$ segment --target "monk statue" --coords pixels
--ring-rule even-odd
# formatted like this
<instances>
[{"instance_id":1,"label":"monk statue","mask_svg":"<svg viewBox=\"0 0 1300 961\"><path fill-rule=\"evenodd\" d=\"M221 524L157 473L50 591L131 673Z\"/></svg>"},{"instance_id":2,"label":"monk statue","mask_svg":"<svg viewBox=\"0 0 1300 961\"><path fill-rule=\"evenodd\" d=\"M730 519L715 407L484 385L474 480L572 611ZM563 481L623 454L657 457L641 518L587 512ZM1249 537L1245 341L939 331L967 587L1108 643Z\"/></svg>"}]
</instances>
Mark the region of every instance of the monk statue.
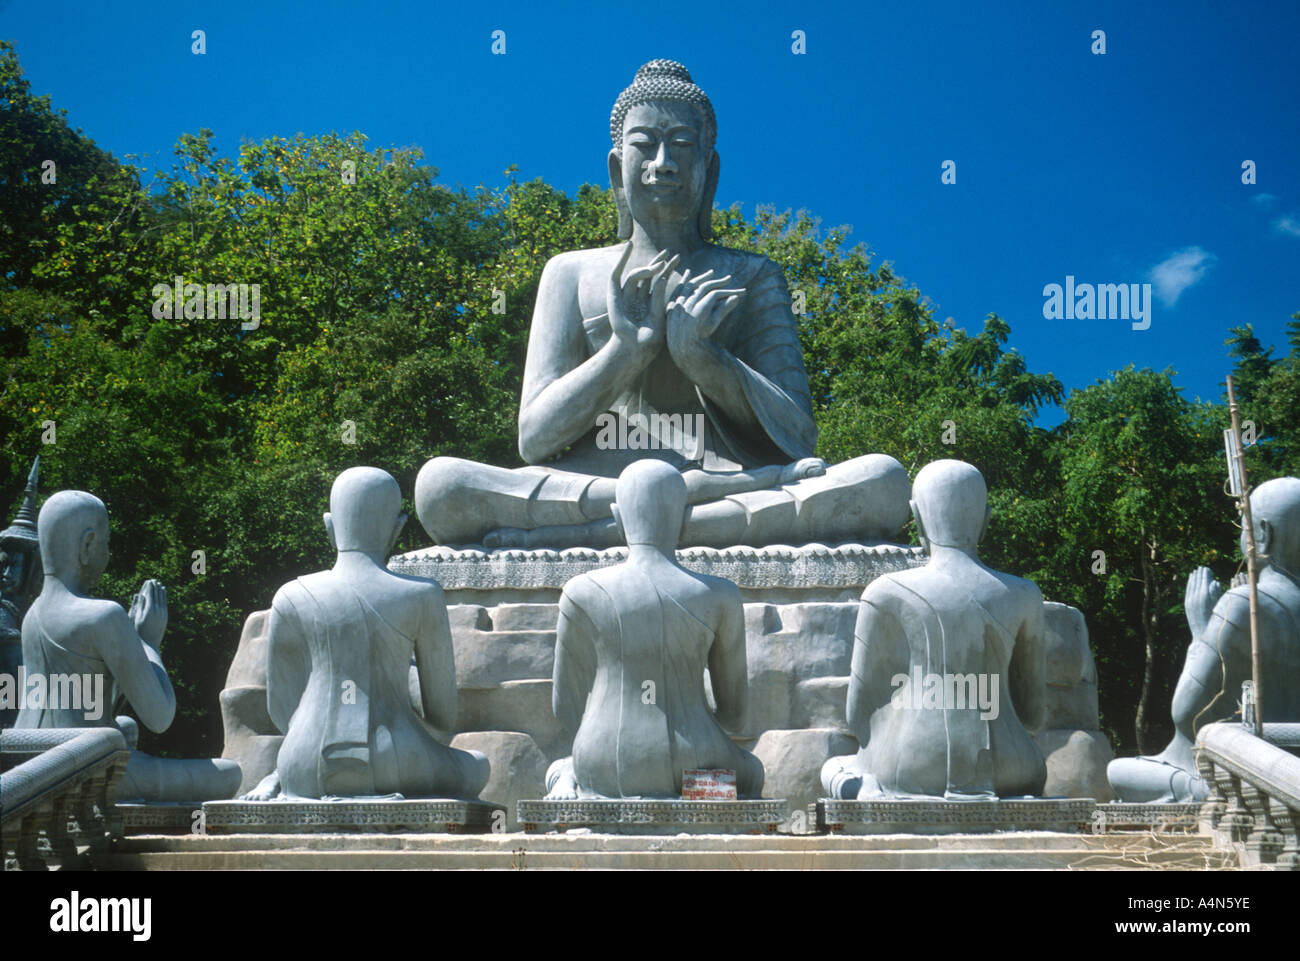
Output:
<instances>
[{"instance_id":1,"label":"monk statue","mask_svg":"<svg viewBox=\"0 0 1300 961\"><path fill-rule=\"evenodd\" d=\"M1129 803L1204 801L1209 792L1195 765L1194 750L1197 729L1233 715L1245 681L1252 678L1249 586L1243 583L1224 593L1208 568L1201 567L1189 576L1184 603L1192 638L1171 704L1176 733L1161 755L1117 759L1108 764L1107 777L1118 798ZM1300 716L1300 478L1282 477L1260 484L1250 495L1257 554L1258 623L1263 694L1260 705L1264 722L1293 721ZM1242 553L1247 551L1246 531L1241 536Z\"/></svg>"},{"instance_id":2,"label":"monk statue","mask_svg":"<svg viewBox=\"0 0 1300 961\"><path fill-rule=\"evenodd\" d=\"M608 165L623 244L556 255L543 268L531 326L518 422L520 456L529 466L510 470L443 456L429 461L418 476L415 497L418 519L437 544L524 548L607 547L621 543L611 512L617 476L630 462L658 458L684 474L688 508L680 544L718 546L887 540L907 521L908 477L896 459L872 454L830 467L813 456L818 436L795 318L782 270L766 257L710 244L713 200L720 170L713 105L680 63L657 59L644 65L612 108Z\"/></svg>"},{"instance_id":3,"label":"monk statue","mask_svg":"<svg viewBox=\"0 0 1300 961\"><path fill-rule=\"evenodd\" d=\"M117 602L90 597L109 561L109 517L103 502L88 492L69 490L53 494L40 509L37 527L45 583L22 623L24 664L29 682L38 677L45 694L37 705L28 698L17 719L16 728L72 728L104 726L124 701L148 729L159 734L172 724L176 707L174 692L159 652L168 617L165 588L155 580L145 581L128 614ZM228 760L156 758L136 749L139 731L136 719L123 715L114 721L133 750L116 796L119 801L194 802L234 797L242 777L238 763Z\"/></svg>"},{"instance_id":4,"label":"monk statue","mask_svg":"<svg viewBox=\"0 0 1300 961\"><path fill-rule=\"evenodd\" d=\"M488 781L489 765L484 754L454 749L437 742L411 706L409 676L414 653L425 720L443 730L453 729L457 719L457 689L451 635L443 591L435 581L389 573L386 558L406 522L398 484L388 473L369 466L344 470L334 481L324 524L338 559L331 570L310 574L284 585L274 596L268 629L267 705L271 720L284 735L275 770L245 797L250 800L342 797L475 798Z\"/></svg>"},{"instance_id":5,"label":"monk statue","mask_svg":"<svg viewBox=\"0 0 1300 961\"><path fill-rule=\"evenodd\" d=\"M888 797L941 797L957 800L1040 795L1047 777L1045 760L1027 730L1041 727L1046 707L1044 603L1037 587L1030 581L991 570L979 560L976 549L989 519L985 481L977 468L956 460L940 460L923 467L914 481L912 508L929 561L926 566L876 578L863 592L857 621L846 717L861 746L858 754L830 759L822 769L822 784L830 797L844 799Z\"/></svg>"},{"instance_id":6,"label":"monk statue","mask_svg":"<svg viewBox=\"0 0 1300 961\"><path fill-rule=\"evenodd\" d=\"M578 576L567 582L561 595L553 681L553 709L565 733L574 735L572 756L556 761L547 772L548 798L680 798L685 769L734 770L739 797L759 797L765 776L761 760L736 745L722 728L740 730L746 713L748 683L743 609L739 589L729 580L690 572L678 565L674 555L688 497L682 474L664 461L649 459L631 464L618 478L613 517L625 535L629 553L625 563ZM703 688L707 667L717 711L710 710Z\"/></svg>"},{"instance_id":7,"label":"monk statue","mask_svg":"<svg viewBox=\"0 0 1300 961\"><path fill-rule=\"evenodd\" d=\"M0 676L17 679L22 660L21 621L40 589L41 575L37 529L37 493L40 459L37 455L30 472L20 507L13 523L0 534ZM18 715L17 697L12 705L0 695L0 729L12 727Z\"/></svg>"}]
</instances>

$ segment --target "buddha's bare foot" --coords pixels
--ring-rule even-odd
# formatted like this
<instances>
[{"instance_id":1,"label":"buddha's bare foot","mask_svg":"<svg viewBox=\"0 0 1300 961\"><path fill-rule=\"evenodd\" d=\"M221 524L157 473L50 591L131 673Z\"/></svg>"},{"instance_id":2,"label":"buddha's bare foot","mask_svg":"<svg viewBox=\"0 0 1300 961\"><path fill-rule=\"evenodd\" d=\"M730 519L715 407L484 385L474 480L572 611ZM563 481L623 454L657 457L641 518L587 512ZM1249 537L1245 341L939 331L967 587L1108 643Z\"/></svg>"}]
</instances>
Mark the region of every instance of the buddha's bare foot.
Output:
<instances>
[{"instance_id":1,"label":"buddha's bare foot","mask_svg":"<svg viewBox=\"0 0 1300 961\"><path fill-rule=\"evenodd\" d=\"M827 469L827 462L815 457L802 459L783 468L780 477L779 484L783 485L795 482L806 478L824 475Z\"/></svg>"},{"instance_id":2,"label":"buddha's bare foot","mask_svg":"<svg viewBox=\"0 0 1300 961\"><path fill-rule=\"evenodd\" d=\"M281 794L281 786L277 771L273 771L268 775L252 790L241 796L239 800L260 801L267 801L276 799Z\"/></svg>"},{"instance_id":3,"label":"buddha's bare foot","mask_svg":"<svg viewBox=\"0 0 1300 961\"><path fill-rule=\"evenodd\" d=\"M578 795L578 788L574 771L572 757L558 759L548 768L546 779L548 791L546 799L551 800L569 800L576 799Z\"/></svg>"}]
</instances>

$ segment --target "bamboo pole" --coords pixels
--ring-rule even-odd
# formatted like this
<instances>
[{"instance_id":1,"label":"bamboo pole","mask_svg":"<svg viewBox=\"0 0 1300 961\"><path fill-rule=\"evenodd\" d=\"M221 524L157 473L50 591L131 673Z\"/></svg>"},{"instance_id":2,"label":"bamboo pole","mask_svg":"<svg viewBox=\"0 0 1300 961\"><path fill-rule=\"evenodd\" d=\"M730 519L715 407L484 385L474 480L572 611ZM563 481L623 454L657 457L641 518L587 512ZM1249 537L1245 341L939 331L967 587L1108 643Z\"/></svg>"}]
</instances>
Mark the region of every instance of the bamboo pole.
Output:
<instances>
[{"instance_id":1,"label":"bamboo pole","mask_svg":"<svg viewBox=\"0 0 1300 961\"><path fill-rule=\"evenodd\" d=\"M1241 510L1247 545L1246 557L1249 592L1252 679L1254 692L1255 722L1255 736L1263 738L1263 697L1262 693L1258 617L1257 555L1250 499L1251 490L1248 483L1240 428L1239 415L1232 376L1227 376L1226 381L1236 461L1241 482Z\"/></svg>"}]
</instances>

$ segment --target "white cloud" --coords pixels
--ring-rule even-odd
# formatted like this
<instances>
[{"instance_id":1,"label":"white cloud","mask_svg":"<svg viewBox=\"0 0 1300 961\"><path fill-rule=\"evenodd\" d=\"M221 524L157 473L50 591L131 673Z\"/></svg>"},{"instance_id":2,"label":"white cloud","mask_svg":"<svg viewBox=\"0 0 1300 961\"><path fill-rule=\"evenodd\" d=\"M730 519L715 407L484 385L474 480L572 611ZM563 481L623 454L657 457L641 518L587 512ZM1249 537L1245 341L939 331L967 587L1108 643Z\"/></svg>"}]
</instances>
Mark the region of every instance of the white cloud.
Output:
<instances>
[{"instance_id":1,"label":"white cloud","mask_svg":"<svg viewBox=\"0 0 1300 961\"><path fill-rule=\"evenodd\" d=\"M1153 267L1149 273L1149 278L1155 289L1155 293L1166 307L1172 307L1184 291L1200 281L1217 258L1212 254L1196 246L1174 252L1161 262Z\"/></svg>"},{"instance_id":2,"label":"white cloud","mask_svg":"<svg viewBox=\"0 0 1300 961\"><path fill-rule=\"evenodd\" d=\"M1273 224L1274 228L1279 232L1298 237L1300 237L1300 218L1293 214L1289 214L1279 217Z\"/></svg>"},{"instance_id":3,"label":"white cloud","mask_svg":"<svg viewBox=\"0 0 1300 961\"><path fill-rule=\"evenodd\" d=\"M1252 202L1260 206L1268 206L1276 202L1278 196L1265 192L1261 192L1252 195Z\"/></svg>"}]
</instances>

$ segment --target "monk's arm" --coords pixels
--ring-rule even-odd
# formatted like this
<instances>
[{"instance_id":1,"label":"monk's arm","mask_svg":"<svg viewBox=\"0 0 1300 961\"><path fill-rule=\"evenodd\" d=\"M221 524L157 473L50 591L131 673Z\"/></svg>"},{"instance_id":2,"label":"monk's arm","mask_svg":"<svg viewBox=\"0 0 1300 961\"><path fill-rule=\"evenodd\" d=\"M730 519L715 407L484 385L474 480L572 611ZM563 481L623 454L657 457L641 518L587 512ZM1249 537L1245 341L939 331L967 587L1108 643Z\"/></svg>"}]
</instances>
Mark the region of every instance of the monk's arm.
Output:
<instances>
[{"instance_id":1,"label":"monk's arm","mask_svg":"<svg viewBox=\"0 0 1300 961\"><path fill-rule=\"evenodd\" d=\"M97 652L106 665L117 687L136 713L141 723L156 734L165 731L174 719L176 705L174 692L159 653L139 636L127 613L118 604L108 603L102 622L103 630L94 632Z\"/></svg>"},{"instance_id":2,"label":"monk's arm","mask_svg":"<svg viewBox=\"0 0 1300 961\"><path fill-rule=\"evenodd\" d=\"M1229 592L1220 598L1203 630L1192 639L1173 697L1172 714L1177 731L1190 741L1195 741L1197 728L1229 716L1240 696L1241 683L1245 678L1232 670L1231 665L1240 662L1249 663L1249 654L1241 655L1238 651L1250 652L1248 601L1239 593ZM1229 667L1229 677L1224 675L1224 665Z\"/></svg>"},{"instance_id":3,"label":"monk's arm","mask_svg":"<svg viewBox=\"0 0 1300 961\"><path fill-rule=\"evenodd\" d=\"M548 262L541 277L529 338L519 416L519 452L525 462L536 465L556 455L594 429L597 416L610 408L628 385L653 359L653 354L630 348L614 336L595 354L586 358L586 342L578 300L579 260L561 255Z\"/></svg>"},{"instance_id":4,"label":"monk's arm","mask_svg":"<svg viewBox=\"0 0 1300 961\"><path fill-rule=\"evenodd\" d=\"M432 585L426 597L421 629L415 641L415 656L425 720L439 730L454 731L457 722L458 702L453 644L445 602L441 589Z\"/></svg>"},{"instance_id":5,"label":"monk's arm","mask_svg":"<svg viewBox=\"0 0 1300 961\"><path fill-rule=\"evenodd\" d=\"M895 690L893 678L900 674L905 676L909 667L906 642L896 617L878 601L870 599L864 594L857 617L846 713L848 727L858 739L860 747L865 747L869 739L871 718L875 711L889 703Z\"/></svg>"},{"instance_id":6,"label":"monk's arm","mask_svg":"<svg viewBox=\"0 0 1300 961\"><path fill-rule=\"evenodd\" d=\"M280 733L288 733L289 724L306 688L310 667L308 649L292 604L280 592L273 601L267 629L267 698L268 714Z\"/></svg>"},{"instance_id":7,"label":"monk's arm","mask_svg":"<svg viewBox=\"0 0 1300 961\"><path fill-rule=\"evenodd\" d=\"M1034 588L1030 609L1016 637L1008 672L1008 689L1018 718L1029 732L1041 730L1046 717L1046 653L1045 618L1041 594Z\"/></svg>"},{"instance_id":8,"label":"monk's arm","mask_svg":"<svg viewBox=\"0 0 1300 961\"><path fill-rule=\"evenodd\" d=\"M738 588L730 584L723 601L723 609L715 639L709 653L708 665L719 722L728 731L739 731L743 727L747 711L748 678L743 605Z\"/></svg>"},{"instance_id":9,"label":"monk's arm","mask_svg":"<svg viewBox=\"0 0 1300 961\"><path fill-rule=\"evenodd\" d=\"M579 729L589 693L594 683L596 670L595 640L595 628L589 616L575 600L567 586L560 599L553 676L553 711L565 734L572 737Z\"/></svg>"}]
</instances>

